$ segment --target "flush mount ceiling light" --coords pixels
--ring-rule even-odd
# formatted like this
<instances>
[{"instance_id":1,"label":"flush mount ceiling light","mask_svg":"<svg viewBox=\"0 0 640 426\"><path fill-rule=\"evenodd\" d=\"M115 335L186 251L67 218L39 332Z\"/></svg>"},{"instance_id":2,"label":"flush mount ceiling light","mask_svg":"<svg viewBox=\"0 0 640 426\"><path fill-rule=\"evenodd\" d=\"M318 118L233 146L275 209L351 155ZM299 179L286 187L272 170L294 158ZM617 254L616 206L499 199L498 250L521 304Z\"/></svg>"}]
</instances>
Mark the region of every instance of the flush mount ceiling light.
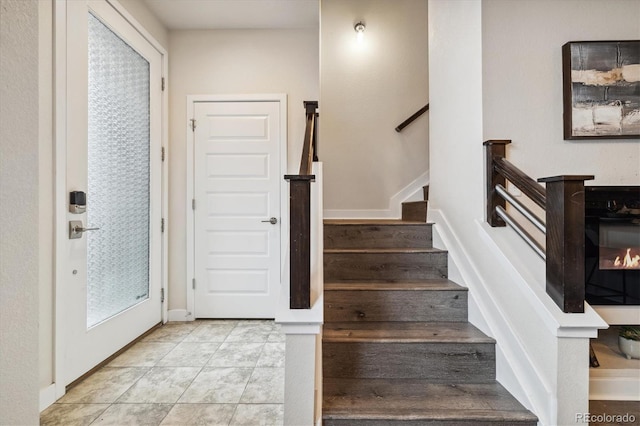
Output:
<instances>
[{"instance_id":1,"label":"flush mount ceiling light","mask_svg":"<svg viewBox=\"0 0 640 426\"><path fill-rule=\"evenodd\" d=\"M356 23L354 27L354 30L359 34L363 33L365 29L365 25L364 23L360 21L361 22Z\"/></svg>"}]
</instances>

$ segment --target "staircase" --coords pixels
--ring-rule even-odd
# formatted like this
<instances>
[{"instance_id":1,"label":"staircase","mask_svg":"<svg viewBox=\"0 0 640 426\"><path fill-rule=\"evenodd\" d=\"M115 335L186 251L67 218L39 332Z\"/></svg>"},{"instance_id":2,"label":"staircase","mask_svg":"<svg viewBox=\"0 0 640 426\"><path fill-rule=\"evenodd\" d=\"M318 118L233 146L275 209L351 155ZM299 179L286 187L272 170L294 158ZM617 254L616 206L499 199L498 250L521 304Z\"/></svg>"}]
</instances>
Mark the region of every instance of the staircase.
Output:
<instances>
[{"instance_id":1,"label":"staircase","mask_svg":"<svg viewBox=\"0 0 640 426\"><path fill-rule=\"evenodd\" d=\"M432 247L432 225L426 222L427 201L403 204L402 220L326 220L324 227L325 322L323 336L323 422L324 426L439 425L537 425L536 417L519 404L495 379L495 342L467 322L467 289L447 280L447 252Z\"/></svg>"}]
</instances>

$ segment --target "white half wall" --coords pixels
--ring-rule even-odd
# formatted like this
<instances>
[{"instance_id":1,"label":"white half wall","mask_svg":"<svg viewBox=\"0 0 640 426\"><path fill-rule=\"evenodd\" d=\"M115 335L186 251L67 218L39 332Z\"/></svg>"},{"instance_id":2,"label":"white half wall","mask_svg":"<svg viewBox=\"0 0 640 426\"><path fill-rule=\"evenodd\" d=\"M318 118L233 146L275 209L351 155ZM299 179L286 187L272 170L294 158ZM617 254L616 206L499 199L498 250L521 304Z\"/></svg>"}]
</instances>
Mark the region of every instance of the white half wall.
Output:
<instances>
[{"instance_id":1,"label":"white half wall","mask_svg":"<svg viewBox=\"0 0 640 426\"><path fill-rule=\"evenodd\" d=\"M39 90L38 47L39 43L38 0L2 0L0 7L0 216L0 343L0 425L39 424L38 347L38 330L39 226L39 131L38 120Z\"/></svg>"},{"instance_id":2,"label":"white half wall","mask_svg":"<svg viewBox=\"0 0 640 426\"><path fill-rule=\"evenodd\" d=\"M427 1L421 0L322 0L321 7L320 136L320 159L325 163L325 209L334 212L333 217L358 217L358 211L365 211L360 217L387 217L390 199L426 171L429 163L428 140L429 112L424 114L399 134L393 129L429 101L428 60ZM362 40L358 43L354 26L361 19L366 25Z\"/></svg>"},{"instance_id":3,"label":"white half wall","mask_svg":"<svg viewBox=\"0 0 640 426\"><path fill-rule=\"evenodd\" d=\"M170 32L169 60L170 90L169 195L169 310L186 309L187 270L186 251L186 214L185 207L187 198L186 187L186 133L188 122L186 102L187 95L286 93L288 106L288 171L298 172L304 134L305 119L303 100L318 100L318 38L317 29L300 29L296 30L226 30L174 31Z\"/></svg>"}]
</instances>

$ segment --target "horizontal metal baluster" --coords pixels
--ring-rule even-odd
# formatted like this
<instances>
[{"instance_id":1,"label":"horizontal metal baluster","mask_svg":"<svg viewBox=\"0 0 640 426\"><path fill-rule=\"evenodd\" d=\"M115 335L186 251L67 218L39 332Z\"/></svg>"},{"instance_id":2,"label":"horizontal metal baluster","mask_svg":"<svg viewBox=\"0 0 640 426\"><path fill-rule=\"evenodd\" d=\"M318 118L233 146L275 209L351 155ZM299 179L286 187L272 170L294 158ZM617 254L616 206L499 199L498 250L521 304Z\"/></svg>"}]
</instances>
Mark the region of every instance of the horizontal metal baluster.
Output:
<instances>
[{"instance_id":1,"label":"horizontal metal baluster","mask_svg":"<svg viewBox=\"0 0 640 426\"><path fill-rule=\"evenodd\" d=\"M513 219L501 206L496 206L495 210L497 215L504 220L504 222L514 229L514 230L542 259L546 261L546 257L545 250L538 242L533 239L533 237L516 222Z\"/></svg>"},{"instance_id":2,"label":"horizontal metal baluster","mask_svg":"<svg viewBox=\"0 0 640 426\"><path fill-rule=\"evenodd\" d=\"M526 218L542 232L546 234L546 225L530 210L525 206L518 200L513 197L502 185L499 184L495 186L496 191L501 197L507 201Z\"/></svg>"}]
</instances>

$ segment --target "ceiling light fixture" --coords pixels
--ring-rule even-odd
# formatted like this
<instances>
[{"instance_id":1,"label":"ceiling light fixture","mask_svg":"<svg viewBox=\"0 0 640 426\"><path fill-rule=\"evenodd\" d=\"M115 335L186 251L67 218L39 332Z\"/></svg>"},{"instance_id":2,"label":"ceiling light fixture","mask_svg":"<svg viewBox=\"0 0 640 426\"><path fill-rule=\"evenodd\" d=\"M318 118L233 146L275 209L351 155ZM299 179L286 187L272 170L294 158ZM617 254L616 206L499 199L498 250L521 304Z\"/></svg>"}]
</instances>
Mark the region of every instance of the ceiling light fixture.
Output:
<instances>
[{"instance_id":1,"label":"ceiling light fixture","mask_svg":"<svg viewBox=\"0 0 640 426\"><path fill-rule=\"evenodd\" d=\"M354 29L356 31L357 37L358 42L361 42L363 39L365 28L366 28L364 23L361 21L360 21L355 24Z\"/></svg>"}]
</instances>

